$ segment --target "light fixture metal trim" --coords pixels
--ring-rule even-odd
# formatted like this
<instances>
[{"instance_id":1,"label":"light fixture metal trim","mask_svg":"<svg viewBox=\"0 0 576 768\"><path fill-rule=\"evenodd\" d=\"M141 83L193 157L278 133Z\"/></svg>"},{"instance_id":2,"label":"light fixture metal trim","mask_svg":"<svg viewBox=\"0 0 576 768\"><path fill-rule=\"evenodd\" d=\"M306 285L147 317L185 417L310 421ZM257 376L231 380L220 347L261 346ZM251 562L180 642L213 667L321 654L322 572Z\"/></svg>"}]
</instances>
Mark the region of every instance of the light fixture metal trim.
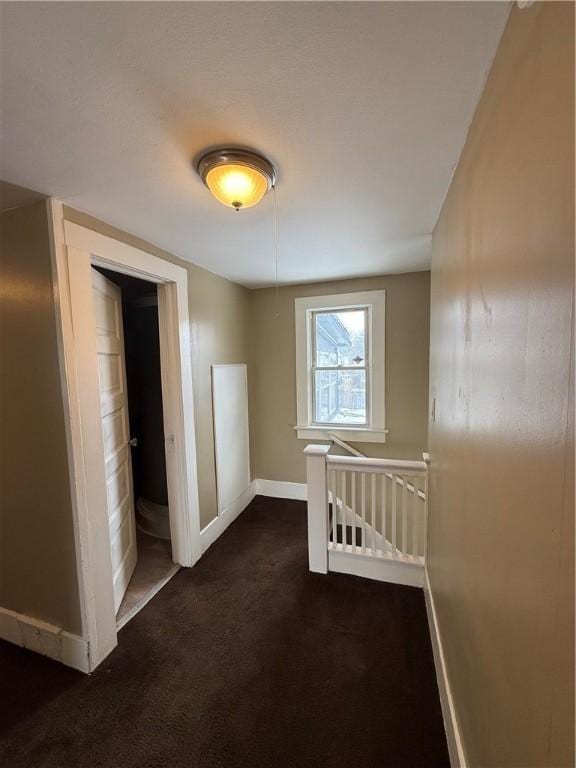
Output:
<instances>
[{"instance_id":1,"label":"light fixture metal trim","mask_svg":"<svg viewBox=\"0 0 576 768\"><path fill-rule=\"evenodd\" d=\"M197 171L206 186L206 177L209 171L216 167L223 165L233 165L235 164L247 166L261 172L268 181L268 190L276 184L276 173L274 167L270 161L262 155L253 151L234 148L222 148L220 149L212 150L201 156L197 163Z\"/></svg>"},{"instance_id":2,"label":"light fixture metal trim","mask_svg":"<svg viewBox=\"0 0 576 768\"><path fill-rule=\"evenodd\" d=\"M254 151L240 148L225 147L211 150L202 155L196 163L196 169L204 184L215 195L208 182L208 174L215 169L222 166L243 166L257 172L265 182L266 188L264 194L274 188L276 181L276 171L271 162L264 156ZM242 204L236 205L232 202L232 206L238 211Z\"/></svg>"}]
</instances>

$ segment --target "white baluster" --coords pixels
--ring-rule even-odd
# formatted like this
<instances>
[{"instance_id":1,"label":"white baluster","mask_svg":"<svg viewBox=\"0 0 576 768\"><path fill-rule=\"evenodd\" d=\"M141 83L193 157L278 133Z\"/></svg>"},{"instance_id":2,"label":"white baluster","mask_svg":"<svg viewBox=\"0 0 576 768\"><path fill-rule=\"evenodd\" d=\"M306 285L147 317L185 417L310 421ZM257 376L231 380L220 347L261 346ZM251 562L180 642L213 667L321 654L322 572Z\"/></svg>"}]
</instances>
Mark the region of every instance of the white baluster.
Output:
<instances>
[{"instance_id":1,"label":"white baluster","mask_svg":"<svg viewBox=\"0 0 576 768\"><path fill-rule=\"evenodd\" d=\"M418 478L413 478L413 484L414 490L412 494L412 501L411 505L412 511L412 553L413 557L416 557L418 553L418 536L420 500L418 494Z\"/></svg>"},{"instance_id":2,"label":"white baluster","mask_svg":"<svg viewBox=\"0 0 576 768\"><path fill-rule=\"evenodd\" d=\"M361 546L362 552L365 552L366 546L366 500L365 477L365 473L361 473L361 505L362 527L362 539Z\"/></svg>"},{"instance_id":3,"label":"white baluster","mask_svg":"<svg viewBox=\"0 0 576 768\"><path fill-rule=\"evenodd\" d=\"M376 479L377 477L375 473L371 473L371 514L372 536L372 555L375 556L376 530Z\"/></svg>"},{"instance_id":4,"label":"white baluster","mask_svg":"<svg viewBox=\"0 0 576 768\"><path fill-rule=\"evenodd\" d=\"M397 550L397 479L394 474L392 477L392 500L391 504L392 508L392 549L393 547L392 556L396 558Z\"/></svg>"},{"instance_id":5,"label":"white baluster","mask_svg":"<svg viewBox=\"0 0 576 768\"><path fill-rule=\"evenodd\" d=\"M351 472L351 501L352 535L352 551L356 552L356 472Z\"/></svg>"},{"instance_id":6,"label":"white baluster","mask_svg":"<svg viewBox=\"0 0 576 768\"><path fill-rule=\"evenodd\" d=\"M407 516L408 518L407 512L408 502L407 498L408 490L408 481L407 477L402 477L403 484L402 499L402 554L407 555L407 523L408 525Z\"/></svg>"},{"instance_id":7,"label":"white baluster","mask_svg":"<svg viewBox=\"0 0 576 768\"><path fill-rule=\"evenodd\" d=\"M332 530L331 541L329 541L329 547L334 548L337 542L337 485L336 470L328 470L329 486L329 491L331 499L331 528Z\"/></svg>"},{"instance_id":8,"label":"white baluster","mask_svg":"<svg viewBox=\"0 0 576 768\"><path fill-rule=\"evenodd\" d=\"M346 471L343 471L342 474L342 549L345 550L347 549L347 531L346 533L348 515L347 514L347 506L346 502L347 488Z\"/></svg>"},{"instance_id":9,"label":"white baluster","mask_svg":"<svg viewBox=\"0 0 576 768\"><path fill-rule=\"evenodd\" d=\"M382 544L381 551L383 555L387 554L386 550L387 526L387 474L381 474L382 484L382 503L381 507L382 523Z\"/></svg>"},{"instance_id":10,"label":"white baluster","mask_svg":"<svg viewBox=\"0 0 576 768\"><path fill-rule=\"evenodd\" d=\"M333 490L335 522L335 526L333 536L333 542L335 546L338 542L338 526L341 514L339 503L338 490L338 486L339 472L334 469L333 477L334 475L334 483Z\"/></svg>"}]
</instances>

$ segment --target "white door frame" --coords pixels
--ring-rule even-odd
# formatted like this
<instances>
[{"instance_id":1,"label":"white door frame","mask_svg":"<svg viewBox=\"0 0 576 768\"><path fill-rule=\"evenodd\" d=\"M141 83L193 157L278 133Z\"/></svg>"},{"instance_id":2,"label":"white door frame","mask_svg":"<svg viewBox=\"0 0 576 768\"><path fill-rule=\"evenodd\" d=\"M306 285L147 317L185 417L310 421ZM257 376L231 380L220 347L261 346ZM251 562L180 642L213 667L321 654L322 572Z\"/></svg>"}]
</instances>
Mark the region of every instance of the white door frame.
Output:
<instances>
[{"instance_id":1,"label":"white door frame","mask_svg":"<svg viewBox=\"0 0 576 768\"><path fill-rule=\"evenodd\" d=\"M188 305L187 274L185 269L109 237L64 220L62 204L52 199L47 201L52 250L53 277L62 388L66 428L83 635L88 645L88 668L92 671L118 643L114 606L104 467L104 452L100 421L94 314L92 309L91 266L95 265L157 283L164 427L166 438L166 464L173 560L180 565L191 566L201 557L200 528Z\"/></svg>"}]
</instances>

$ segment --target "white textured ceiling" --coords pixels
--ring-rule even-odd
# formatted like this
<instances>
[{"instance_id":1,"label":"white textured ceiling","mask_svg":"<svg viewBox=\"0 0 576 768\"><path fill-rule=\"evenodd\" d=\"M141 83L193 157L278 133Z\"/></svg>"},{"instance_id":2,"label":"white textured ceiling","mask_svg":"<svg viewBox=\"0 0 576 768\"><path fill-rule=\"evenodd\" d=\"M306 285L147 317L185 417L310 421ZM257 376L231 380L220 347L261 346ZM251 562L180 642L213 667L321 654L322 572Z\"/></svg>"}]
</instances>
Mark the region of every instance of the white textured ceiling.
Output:
<instances>
[{"instance_id":1,"label":"white textured ceiling","mask_svg":"<svg viewBox=\"0 0 576 768\"><path fill-rule=\"evenodd\" d=\"M424 269L429 265L430 237L508 14L509 3L475 2L161 3L2 3L2 179L49 194L228 278L253 287L273 281L271 194L256 208L237 213L220 205L210 195L190 167L190 159L204 148L220 144L249 145L268 155L277 167L280 220L279 281L299 282Z\"/></svg>"}]
</instances>

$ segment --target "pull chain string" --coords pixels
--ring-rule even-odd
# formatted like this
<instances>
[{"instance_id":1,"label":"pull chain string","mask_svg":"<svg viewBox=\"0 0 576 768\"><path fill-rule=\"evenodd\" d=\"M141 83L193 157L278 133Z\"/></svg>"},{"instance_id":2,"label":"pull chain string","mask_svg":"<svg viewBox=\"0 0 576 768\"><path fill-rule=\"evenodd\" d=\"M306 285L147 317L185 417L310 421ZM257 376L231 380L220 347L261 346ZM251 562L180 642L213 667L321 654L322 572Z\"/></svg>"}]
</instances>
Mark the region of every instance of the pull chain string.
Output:
<instances>
[{"instance_id":1,"label":"pull chain string","mask_svg":"<svg viewBox=\"0 0 576 768\"><path fill-rule=\"evenodd\" d=\"M278 321L279 315L279 296L278 273L278 208L276 187L274 184L272 188L273 192L273 208L274 230L274 284L275 288L274 309L274 319Z\"/></svg>"}]
</instances>

